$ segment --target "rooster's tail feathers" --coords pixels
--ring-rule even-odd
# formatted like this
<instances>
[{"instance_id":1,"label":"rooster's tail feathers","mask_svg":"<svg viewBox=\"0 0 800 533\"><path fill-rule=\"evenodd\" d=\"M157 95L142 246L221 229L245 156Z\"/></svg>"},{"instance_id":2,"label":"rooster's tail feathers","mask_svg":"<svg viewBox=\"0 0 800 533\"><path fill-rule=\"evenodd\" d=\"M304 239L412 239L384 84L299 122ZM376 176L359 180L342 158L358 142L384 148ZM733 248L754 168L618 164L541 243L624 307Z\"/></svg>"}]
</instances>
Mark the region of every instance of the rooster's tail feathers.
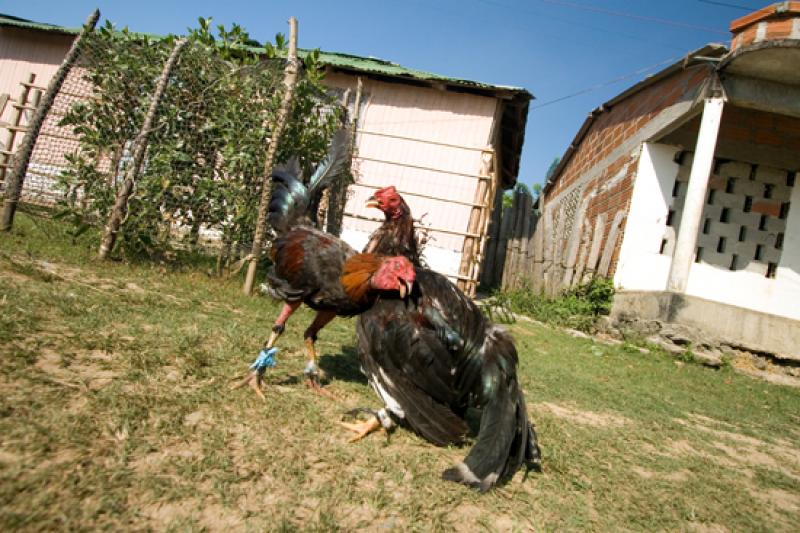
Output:
<instances>
[{"instance_id":1,"label":"rooster's tail feathers","mask_svg":"<svg viewBox=\"0 0 800 533\"><path fill-rule=\"evenodd\" d=\"M506 333L496 329L488 335L483 347L484 352L483 367L481 371L481 394L484 404L480 427L476 442L463 462L445 471L442 475L444 479L461 483L486 491L496 485L503 484L510 480L523 464L529 469L540 470L541 458L534 429L528 418L524 397L516 378L516 351L510 336Z\"/></svg>"},{"instance_id":2,"label":"rooster's tail feathers","mask_svg":"<svg viewBox=\"0 0 800 533\"><path fill-rule=\"evenodd\" d=\"M327 155L309 179L307 187L298 177L300 168L296 158L292 158L284 165L275 168L272 174L272 194L268 210L268 222L277 234L283 233L302 220L316 195L348 169L349 151L347 130L343 128L334 133Z\"/></svg>"},{"instance_id":3,"label":"rooster's tail feathers","mask_svg":"<svg viewBox=\"0 0 800 533\"><path fill-rule=\"evenodd\" d=\"M272 175L272 193L268 209L268 222L277 234L284 233L304 215L310 200L307 188L293 175L283 170L275 170Z\"/></svg>"},{"instance_id":4,"label":"rooster's tail feathers","mask_svg":"<svg viewBox=\"0 0 800 533\"><path fill-rule=\"evenodd\" d=\"M342 175L348 171L350 159L349 138L349 128L340 128L333 136L326 156L310 177L308 181L308 185L309 193L312 198L326 187L332 183Z\"/></svg>"}]
</instances>

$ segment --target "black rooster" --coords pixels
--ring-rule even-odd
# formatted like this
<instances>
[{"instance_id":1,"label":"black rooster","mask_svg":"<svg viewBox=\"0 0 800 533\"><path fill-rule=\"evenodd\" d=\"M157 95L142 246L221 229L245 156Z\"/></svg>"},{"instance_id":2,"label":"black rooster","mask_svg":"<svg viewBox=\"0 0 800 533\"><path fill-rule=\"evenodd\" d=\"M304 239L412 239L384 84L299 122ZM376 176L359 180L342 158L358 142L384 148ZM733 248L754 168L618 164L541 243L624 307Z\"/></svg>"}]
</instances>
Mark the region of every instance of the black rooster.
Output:
<instances>
[{"instance_id":1,"label":"black rooster","mask_svg":"<svg viewBox=\"0 0 800 533\"><path fill-rule=\"evenodd\" d=\"M523 395L516 374L518 356L510 335L489 322L474 302L442 275L418 266L415 286L408 301L383 297L359 317L357 328L359 358L370 383L386 405L373 418L361 424L344 424L357 433L353 441L382 426L389 430L396 418L431 442L440 446L462 442L468 430L465 418L469 407L482 410L480 427L475 444L463 462L443 472L443 478L485 490L508 481L523 464L535 469L540 469L540 453L533 427L528 418ZM387 221L371 238L371 246L386 253L416 249L411 244L396 241L397 231L383 231L395 220L387 215ZM412 255L409 259L418 265L420 258ZM380 207L397 203L378 203ZM402 216L412 219L409 211ZM367 205L377 203L371 198Z\"/></svg>"}]
</instances>

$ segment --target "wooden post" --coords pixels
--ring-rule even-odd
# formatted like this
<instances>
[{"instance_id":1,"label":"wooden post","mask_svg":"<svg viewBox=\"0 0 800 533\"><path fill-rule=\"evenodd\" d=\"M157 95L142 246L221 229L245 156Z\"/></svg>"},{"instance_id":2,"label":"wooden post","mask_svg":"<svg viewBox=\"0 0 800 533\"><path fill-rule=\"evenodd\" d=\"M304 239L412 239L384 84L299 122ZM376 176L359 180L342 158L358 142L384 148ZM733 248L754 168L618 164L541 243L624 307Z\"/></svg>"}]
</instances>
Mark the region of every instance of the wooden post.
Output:
<instances>
[{"instance_id":1,"label":"wooden post","mask_svg":"<svg viewBox=\"0 0 800 533\"><path fill-rule=\"evenodd\" d=\"M516 190L512 204L513 220L511 228L511 234L509 242L506 264L506 269L504 285L510 288L515 288L517 256L519 247L519 240L521 232L521 226L523 222L522 215L522 192Z\"/></svg>"},{"instance_id":2,"label":"wooden post","mask_svg":"<svg viewBox=\"0 0 800 533\"><path fill-rule=\"evenodd\" d=\"M186 43L186 39L181 39L176 42L159 78L143 124L132 145L132 162L125 175L123 182L117 191L114 205L107 223L98 253L100 259L106 259L114 247L119 229L127 215L129 198L132 192L142 164L158 106L164 94L171 71L177 61L179 55Z\"/></svg>"},{"instance_id":3,"label":"wooden post","mask_svg":"<svg viewBox=\"0 0 800 533\"><path fill-rule=\"evenodd\" d=\"M462 246L461 260L459 270L459 276L470 277L470 267L477 240L473 237L465 236ZM466 232L474 234L478 232L478 225L480 220L481 208L476 205L470 209ZM487 180L479 178L476 186L476 190L473 199L474 204L479 204L484 195ZM457 283L458 287L471 296L470 291L471 285L468 279L459 279ZM479 174L484 176L488 175L483 164Z\"/></svg>"},{"instance_id":4,"label":"wooden post","mask_svg":"<svg viewBox=\"0 0 800 533\"><path fill-rule=\"evenodd\" d=\"M486 249L488 244L489 234L489 227L492 217L496 201L499 178L497 171L497 159L496 154L493 149L489 148L481 153L489 179L483 198L479 201L482 207L478 226L479 237L476 250L474 251L471 272L472 295L476 293L482 270L484 266Z\"/></svg>"},{"instance_id":5,"label":"wooden post","mask_svg":"<svg viewBox=\"0 0 800 533\"><path fill-rule=\"evenodd\" d=\"M258 260L261 254L264 239L266 232L268 208L271 197L272 189L271 177L276 153L281 135L288 118L298 77L297 38L297 20L292 16L289 20L290 32L289 48L284 75L285 90L272 132L272 136L267 153L262 180L262 191L252 247L249 257L249 263L243 290L246 295L250 295L254 286Z\"/></svg>"},{"instance_id":6,"label":"wooden post","mask_svg":"<svg viewBox=\"0 0 800 533\"><path fill-rule=\"evenodd\" d=\"M336 192L336 183L332 183L323 190L319 204L317 215L318 226L324 231L329 232L336 224L336 213L337 209ZM348 87L344 92L340 101L340 106L345 110L345 114L342 118L342 123L349 123L350 119L348 109L350 90Z\"/></svg>"},{"instance_id":7,"label":"wooden post","mask_svg":"<svg viewBox=\"0 0 800 533\"><path fill-rule=\"evenodd\" d=\"M514 235L516 219L516 212L517 198L519 191L512 189L512 202L510 207L504 209L503 223L501 231L502 235L501 243L503 254L500 277L501 281L501 287L504 289L510 288L508 284L511 268L514 242Z\"/></svg>"},{"instance_id":8,"label":"wooden post","mask_svg":"<svg viewBox=\"0 0 800 533\"><path fill-rule=\"evenodd\" d=\"M497 277L496 270L499 247L499 241L503 211L502 203L503 197L502 191L498 191L495 187L494 205L491 215L488 230L488 238L486 246L483 270L481 277L481 284L487 287L493 287L497 285Z\"/></svg>"},{"instance_id":9,"label":"wooden post","mask_svg":"<svg viewBox=\"0 0 800 533\"><path fill-rule=\"evenodd\" d=\"M32 152L43 123L65 79L79 55L81 43L87 34L93 31L100 15L99 10L95 10L88 18L81 32L73 42L69 51L51 80L45 93L35 112L19 150L15 153L12 171L5 181L5 197L2 212L0 216L0 230L9 231L13 224L13 220L22 190L26 173Z\"/></svg>"},{"instance_id":10,"label":"wooden post","mask_svg":"<svg viewBox=\"0 0 800 533\"><path fill-rule=\"evenodd\" d=\"M514 199L512 205L512 218L510 235L507 247L506 257L503 276L502 288L509 288L513 287L516 272L515 269L517 262L517 257L522 230L523 218L522 213L523 193L519 190L515 190Z\"/></svg>"},{"instance_id":11,"label":"wooden post","mask_svg":"<svg viewBox=\"0 0 800 533\"><path fill-rule=\"evenodd\" d=\"M531 233L533 229L534 219L532 212L532 208L533 200L531 194L524 194L523 213L524 220L523 225L523 230L520 239L519 255L517 264L516 285L519 287L525 283L525 274L528 270L528 247L530 240Z\"/></svg>"},{"instance_id":12,"label":"wooden post","mask_svg":"<svg viewBox=\"0 0 800 533\"><path fill-rule=\"evenodd\" d=\"M481 167L477 184L473 202L475 204L471 209L466 233L479 234L484 226L485 218L485 212L490 208L487 204L487 198L492 186L491 166L492 162L492 151L484 151L481 155ZM458 280L458 286L470 296L474 296L476 289L476 273L473 266L480 248L481 238L466 236L463 244L459 274L468 278Z\"/></svg>"},{"instance_id":13,"label":"wooden post","mask_svg":"<svg viewBox=\"0 0 800 533\"><path fill-rule=\"evenodd\" d=\"M543 191L539 198L539 214L533 238L533 263L531 266L531 275L533 283L533 289L536 293L540 293L542 289L544 272L543 270L544 264L544 249L545 239L547 238L546 233L549 229L546 224L545 209L545 196Z\"/></svg>"},{"instance_id":14,"label":"wooden post","mask_svg":"<svg viewBox=\"0 0 800 533\"><path fill-rule=\"evenodd\" d=\"M505 264L508 251L508 242L511 226L513 216L511 207L502 208L501 225L498 238L497 250L493 259L494 265L494 278L497 285L501 287L503 281Z\"/></svg>"}]
</instances>

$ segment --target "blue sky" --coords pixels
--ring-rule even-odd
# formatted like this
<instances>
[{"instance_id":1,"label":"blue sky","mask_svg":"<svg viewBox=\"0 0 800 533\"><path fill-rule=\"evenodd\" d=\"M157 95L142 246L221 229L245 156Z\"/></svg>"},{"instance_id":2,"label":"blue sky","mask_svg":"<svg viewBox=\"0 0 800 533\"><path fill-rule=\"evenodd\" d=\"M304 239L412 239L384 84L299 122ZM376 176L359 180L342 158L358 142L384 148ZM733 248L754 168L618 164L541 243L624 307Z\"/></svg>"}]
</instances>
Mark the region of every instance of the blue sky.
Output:
<instances>
[{"instance_id":1,"label":"blue sky","mask_svg":"<svg viewBox=\"0 0 800 533\"><path fill-rule=\"evenodd\" d=\"M590 111L638 81L710 42L729 43L729 21L770 3L756 0L367 0L338 1L230 0L213 2L205 0L139 0L132 2L101 0L28 0L3 6L0 11L33 20L78 27L95 6L101 9L102 17L133 30L157 34L182 33L190 26L195 27L198 16L212 16L217 24L241 23L257 41L271 40L276 32L287 32L287 18L293 15L299 19L299 46L387 59L405 66L466 79L527 88L536 98L531 104L519 179L526 184L541 183L552 160L562 154ZM580 95L550 102L592 88Z\"/></svg>"}]
</instances>

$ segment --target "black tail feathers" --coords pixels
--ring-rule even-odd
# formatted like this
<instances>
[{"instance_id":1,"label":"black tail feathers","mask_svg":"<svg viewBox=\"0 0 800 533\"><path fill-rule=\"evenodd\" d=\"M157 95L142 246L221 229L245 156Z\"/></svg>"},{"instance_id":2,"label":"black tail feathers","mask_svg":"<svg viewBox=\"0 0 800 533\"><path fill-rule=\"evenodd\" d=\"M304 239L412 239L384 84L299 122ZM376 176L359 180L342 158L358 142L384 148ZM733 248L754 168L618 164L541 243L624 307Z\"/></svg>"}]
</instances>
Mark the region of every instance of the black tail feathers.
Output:
<instances>
[{"instance_id":1,"label":"black tail feathers","mask_svg":"<svg viewBox=\"0 0 800 533\"><path fill-rule=\"evenodd\" d=\"M488 406L484 411L479 434L476 442L463 462L444 471L442 475L443 479L460 483L485 492L496 486L506 484L522 466L526 466L526 473L532 470L537 472L541 471L541 455L533 425L529 423L524 400L520 391L516 391L514 406L508 404Z\"/></svg>"},{"instance_id":2,"label":"black tail feathers","mask_svg":"<svg viewBox=\"0 0 800 533\"><path fill-rule=\"evenodd\" d=\"M288 165L274 170L272 176L272 193L268 210L268 222L278 236L287 231L293 226L308 222L308 208L313 205L312 200L326 187L347 170L350 157L348 138L348 129L343 128L336 132L333 137L326 158L322 161L308 180L308 185L304 185L298 176L299 165Z\"/></svg>"},{"instance_id":3,"label":"black tail feathers","mask_svg":"<svg viewBox=\"0 0 800 533\"><path fill-rule=\"evenodd\" d=\"M483 408L480 427L476 442L463 462L443 472L444 479L461 483L485 491L508 482L523 465L529 470L541 471L541 455L534 429L528 418L526 403L516 378L517 353L510 336L501 330L495 329L489 333L483 347L484 357L479 379Z\"/></svg>"}]
</instances>

